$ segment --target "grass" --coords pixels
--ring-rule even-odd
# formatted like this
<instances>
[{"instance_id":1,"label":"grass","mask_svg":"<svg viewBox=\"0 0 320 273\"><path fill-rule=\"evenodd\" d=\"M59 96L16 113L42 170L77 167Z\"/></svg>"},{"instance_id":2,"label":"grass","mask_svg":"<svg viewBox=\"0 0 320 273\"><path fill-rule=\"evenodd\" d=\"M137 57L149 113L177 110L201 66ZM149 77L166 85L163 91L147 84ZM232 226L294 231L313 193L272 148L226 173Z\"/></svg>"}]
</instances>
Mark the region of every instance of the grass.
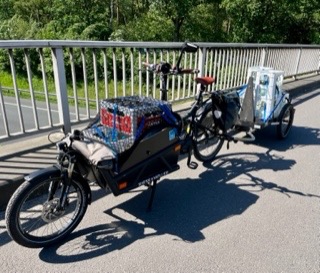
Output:
<instances>
[{"instance_id":1,"label":"grass","mask_svg":"<svg viewBox=\"0 0 320 273\"><path fill-rule=\"evenodd\" d=\"M0 83L3 95L8 96L15 96L14 85L12 77L10 73L6 72L0 72ZM17 88L20 90L19 94L20 98L31 98L30 89L29 83L27 78L19 75L16 79ZM44 86L42 78L32 77L32 88L34 91L34 96L36 100L44 101L45 97ZM100 100L109 97L114 97L114 91L115 89L113 81L109 81L107 89L109 94L106 94L106 89L105 85L104 80L98 81L98 97ZM85 98L85 84L79 80L75 86L78 99L78 103L80 107L86 105ZM94 82L88 81L87 88L87 96L89 101L90 107L95 107L95 101L96 95L95 86ZM50 102L57 102L54 80L52 79L47 79L47 89L49 94L49 98ZM73 104L75 103L73 87L71 83L67 83L67 90L69 99L69 103ZM123 84L120 80L117 84L117 96L123 96ZM131 83L129 82L125 85L126 91L126 95L131 95ZM139 87L136 83L134 87L135 92L133 93L138 94Z\"/></svg>"}]
</instances>

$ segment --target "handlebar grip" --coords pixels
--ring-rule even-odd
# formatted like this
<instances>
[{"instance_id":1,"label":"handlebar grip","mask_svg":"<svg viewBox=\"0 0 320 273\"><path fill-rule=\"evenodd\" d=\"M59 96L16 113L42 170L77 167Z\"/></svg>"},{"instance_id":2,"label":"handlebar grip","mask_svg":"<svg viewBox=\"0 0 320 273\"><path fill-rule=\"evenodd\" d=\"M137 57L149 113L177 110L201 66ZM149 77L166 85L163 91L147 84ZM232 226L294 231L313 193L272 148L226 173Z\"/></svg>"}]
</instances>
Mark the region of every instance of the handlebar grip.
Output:
<instances>
[{"instance_id":1,"label":"handlebar grip","mask_svg":"<svg viewBox=\"0 0 320 273\"><path fill-rule=\"evenodd\" d=\"M148 67L150 64L146 62L142 62L142 64L143 66Z\"/></svg>"},{"instance_id":2,"label":"handlebar grip","mask_svg":"<svg viewBox=\"0 0 320 273\"><path fill-rule=\"evenodd\" d=\"M146 68L153 71L156 70L157 65L155 64L150 64L146 62L142 62L142 65Z\"/></svg>"}]
</instances>

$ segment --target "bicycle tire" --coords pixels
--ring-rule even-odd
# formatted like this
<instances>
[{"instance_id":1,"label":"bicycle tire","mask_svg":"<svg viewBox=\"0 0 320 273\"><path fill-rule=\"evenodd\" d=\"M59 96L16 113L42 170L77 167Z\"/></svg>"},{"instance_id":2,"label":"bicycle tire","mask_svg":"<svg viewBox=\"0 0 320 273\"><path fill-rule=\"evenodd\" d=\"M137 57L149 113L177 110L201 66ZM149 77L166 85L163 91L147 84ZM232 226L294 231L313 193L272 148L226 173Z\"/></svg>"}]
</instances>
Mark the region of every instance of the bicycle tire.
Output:
<instances>
[{"instance_id":1,"label":"bicycle tire","mask_svg":"<svg viewBox=\"0 0 320 273\"><path fill-rule=\"evenodd\" d=\"M195 123L194 128L194 132L193 147L194 155L196 159L202 162L209 162L213 161L216 156L219 152L223 146L224 140L219 134L219 129L214 120L212 110L211 108L207 108L201 115Z\"/></svg>"},{"instance_id":2,"label":"bicycle tire","mask_svg":"<svg viewBox=\"0 0 320 273\"><path fill-rule=\"evenodd\" d=\"M60 211L54 209L59 199L61 191L61 177L51 178L47 177L24 182L15 192L8 203L5 216L6 220L7 230L11 238L20 245L31 248L47 247L62 240L75 229L82 219L87 209L88 203L88 198L85 189L81 183L73 180L70 186L67 197L68 202L66 208ZM48 188L53 183L58 183L53 198L48 202Z\"/></svg>"},{"instance_id":3,"label":"bicycle tire","mask_svg":"<svg viewBox=\"0 0 320 273\"><path fill-rule=\"evenodd\" d=\"M279 123L277 126L277 135L279 139L285 139L288 135L292 126L294 117L294 109L292 105L293 104L288 103L286 104L285 104L279 116Z\"/></svg>"}]
</instances>

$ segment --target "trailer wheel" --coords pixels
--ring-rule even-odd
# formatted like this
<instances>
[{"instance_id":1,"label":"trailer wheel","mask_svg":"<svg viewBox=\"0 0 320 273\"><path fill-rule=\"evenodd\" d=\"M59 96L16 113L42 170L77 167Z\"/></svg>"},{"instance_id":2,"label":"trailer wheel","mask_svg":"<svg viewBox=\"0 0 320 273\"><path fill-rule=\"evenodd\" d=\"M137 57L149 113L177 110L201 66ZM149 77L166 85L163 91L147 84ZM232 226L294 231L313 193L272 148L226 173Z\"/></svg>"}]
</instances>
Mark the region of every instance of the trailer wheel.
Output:
<instances>
[{"instance_id":1,"label":"trailer wheel","mask_svg":"<svg viewBox=\"0 0 320 273\"><path fill-rule=\"evenodd\" d=\"M294 109L292 104L289 103L285 105L284 106L279 116L279 123L277 126L277 135L279 139L285 139L289 133L292 126L293 121L294 117Z\"/></svg>"}]
</instances>

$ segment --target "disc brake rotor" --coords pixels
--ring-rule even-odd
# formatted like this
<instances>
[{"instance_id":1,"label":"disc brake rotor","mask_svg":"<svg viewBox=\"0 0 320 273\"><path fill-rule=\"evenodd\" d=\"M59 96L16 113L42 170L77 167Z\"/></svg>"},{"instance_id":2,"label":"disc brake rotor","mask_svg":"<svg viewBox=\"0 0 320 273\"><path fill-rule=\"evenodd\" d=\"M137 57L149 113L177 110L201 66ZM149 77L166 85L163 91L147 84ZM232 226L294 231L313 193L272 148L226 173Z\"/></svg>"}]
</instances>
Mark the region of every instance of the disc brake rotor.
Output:
<instances>
[{"instance_id":1,"label":"disc brake rotor","mask_svg":"<svg viewBox=\"0 0 320 273\"><path fill-rule=\"evenodd\" d=\"M60 207L59 204L60 202L58 198L55 198L55 199L48 201L43 205L42 214L41 216L44 221L48 223L54 222L64 215L65 211L65 210Z\"/></svg>"}]
</instances>

